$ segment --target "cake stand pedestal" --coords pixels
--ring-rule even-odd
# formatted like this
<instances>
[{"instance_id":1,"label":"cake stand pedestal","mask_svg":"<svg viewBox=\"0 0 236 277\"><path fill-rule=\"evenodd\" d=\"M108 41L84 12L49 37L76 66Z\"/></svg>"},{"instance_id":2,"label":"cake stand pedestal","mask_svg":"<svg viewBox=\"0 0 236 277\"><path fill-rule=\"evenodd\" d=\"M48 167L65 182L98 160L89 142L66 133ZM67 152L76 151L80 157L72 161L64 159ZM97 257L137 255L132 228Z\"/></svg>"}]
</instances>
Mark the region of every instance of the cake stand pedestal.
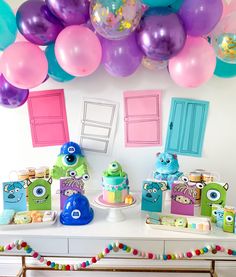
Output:
<instances>
[{"instance_id":1,"label":"cake stand pedestal","mask_svg":"<svg viewBox=\"0 0 236 277\"><path fill-rule=\"evenodd\" d=\"M132 204L127 204L123 203L113 204L105 203L102 198L102 194L95 198L92 204L97 208L106 209L108 210L108 214L106 218L107 221L112 223L124 221L126 218L124 212L123 214L123 210L128 208L133 207L137 204L137 199L132 195L133 196L133 200Z\"/></svg>"}]
</instances>

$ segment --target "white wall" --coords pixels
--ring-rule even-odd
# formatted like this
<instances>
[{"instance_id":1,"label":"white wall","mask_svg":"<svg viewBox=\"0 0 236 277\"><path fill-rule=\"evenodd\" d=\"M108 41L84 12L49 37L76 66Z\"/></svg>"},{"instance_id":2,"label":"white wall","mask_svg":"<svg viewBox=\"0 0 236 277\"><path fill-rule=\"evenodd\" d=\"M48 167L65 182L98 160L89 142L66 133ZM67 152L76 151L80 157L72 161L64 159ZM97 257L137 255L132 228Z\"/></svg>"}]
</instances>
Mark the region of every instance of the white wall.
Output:
<instances>
[{"instance_id":1,"label":"white wall","mask_svg":"<svg viewBox=\"0 0 236 277\"><path fill-rule=\"evenodd\" d=\"M185 172L200 168L218 172L222 181L230 183L230 190L228 196L228 204L236 206L235 196L236 190L235 160L236 156L236 129L235 125L236 113L236 78L230 79L222 79L214 77L206 84L197 89L183 89L174 84L166 71L151 72L142 67L130 78L113 78L101 69L89 77L77 79L63 85L50 80L35 90L64 88L70 136L71 141L79 142L80 110L82 97L89 97L109 99L120 103L120 110L116 136L112 156L108 157L89 153L87 158L91 167L92 179L90 189L100 189L101 174L109 162L115 159L120 161L129 175L131 187L137 190L141 190L141 182L150 172L153 168L155 159L155 152L163 151L164 147L140 148L124 148L123 106L122 95L124 90L151 89L161 89L163 93L162 109L163 113L163 145L165 141L171 98L174 97L184 97L210 101L210 105L202 158L179 156L180 169ZM20 169L28 166L53 165L60 148L60 146L39 148L32 147L28 116L27 105L14 110L0 108L0 151L1 155L0 170L0 180L6 180L11 169ZM14 4L22 1L7 1Z\"/></svg>"}]
</instances>

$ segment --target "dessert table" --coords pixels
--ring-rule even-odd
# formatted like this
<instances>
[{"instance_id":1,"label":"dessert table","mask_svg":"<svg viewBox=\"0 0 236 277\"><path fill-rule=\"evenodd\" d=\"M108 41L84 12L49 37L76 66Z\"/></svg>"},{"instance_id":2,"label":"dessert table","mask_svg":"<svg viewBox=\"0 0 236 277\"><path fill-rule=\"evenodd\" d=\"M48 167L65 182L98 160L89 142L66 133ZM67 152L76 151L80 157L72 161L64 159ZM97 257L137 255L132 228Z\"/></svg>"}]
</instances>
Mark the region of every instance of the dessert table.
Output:
<instances>
[{"instance_id":1,"label":"dessert table","mask_svg":"<svg viewBox=\"0 0 236 277\"><path fill-rule=\"evenodd\" d=\"M26 243L46 259L48 257L63 259L72 258L75 262L82 261L86 258L88 260L100 253L109 245L117 245L116 249L108 252L104 259L101 255L97 262L87 267L78 270L109 271L114 271L177 272L207 272L216 277L215 266L218 261L232 261L236 260L236 251L236 234L225 233L220 230L214 230L209 234L197 234L158 230L145 225L145 213L140 211L140 203L133 208L125 210L126 220L120 222L112 223L105 219L108 211L94 207L95 216L93 221L90 224L82 226L65 226L60 224L59 220L53 225L46 228L9 230L0 230L0 245L7 245L19 240ZM0 252L1 256L8 255L22 257L22 267L18 276L26 276L28 270L56 270L38 261L34 265L27 263L28 259L32 258L32 253L27 255L24 250L18 250L14 248L10 251ZM202 255L182 256L178 253L190 253L194 254L193 249L197 254L196 249L203 249L209 247L208 251ZM177 263L185 261L185 266L180 268ZM221 251L213 251L216 245L221 247ZM131 252L127 250L127 246L131 248ZM232 250L229 256L228 249ZM172 256L175 252L176 257Z\"/></svg>"}]
</instances>

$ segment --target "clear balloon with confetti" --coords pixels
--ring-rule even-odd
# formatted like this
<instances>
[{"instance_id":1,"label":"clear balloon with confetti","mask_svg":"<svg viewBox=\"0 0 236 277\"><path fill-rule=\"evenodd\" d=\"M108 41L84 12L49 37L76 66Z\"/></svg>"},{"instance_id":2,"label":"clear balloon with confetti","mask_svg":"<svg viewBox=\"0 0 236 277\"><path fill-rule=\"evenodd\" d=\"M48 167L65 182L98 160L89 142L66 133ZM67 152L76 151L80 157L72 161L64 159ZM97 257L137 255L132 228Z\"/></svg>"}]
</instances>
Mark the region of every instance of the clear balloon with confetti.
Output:
<instances>
[{"instance_id":1,"label":"clear balloon with confetti","mask_svg":"<svg viewBox=\"0 0 236 277\"><path fill-rule=\"evenodd\" d=\"M113 40L117 40L122 39L128 36L136 29L139 24L142 14L142 4L140 0L91 0L90 9L90 15L91 21L96 31L102 36L107 39Z\"/></svg>"},{"instance_id":2,"label":"clear balloon with confetti","mask_svg":"<svg viewBox=\"0 0 236 277\"><path fill-rule=\"evenodd\" d=\"M211 41L215 50L216 54L218 58L225 62L230 63L236 64L236 12L233 12L226 16L222 19L217 27L211 35Z\"/></svg>"}]
</instances>

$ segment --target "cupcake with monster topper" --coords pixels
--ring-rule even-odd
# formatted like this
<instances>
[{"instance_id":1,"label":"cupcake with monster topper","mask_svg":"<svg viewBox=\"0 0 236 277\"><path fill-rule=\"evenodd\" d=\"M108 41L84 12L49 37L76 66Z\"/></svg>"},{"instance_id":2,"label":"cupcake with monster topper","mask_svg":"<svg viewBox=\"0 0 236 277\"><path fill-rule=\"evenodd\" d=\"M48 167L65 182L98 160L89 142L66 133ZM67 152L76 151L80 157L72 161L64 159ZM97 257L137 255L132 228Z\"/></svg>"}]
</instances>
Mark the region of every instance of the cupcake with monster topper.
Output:
<instances>
[{"instance_id":1,"label":"cupcake with monster topper","mask_svg":"<svg viewBox=\"0 0 236 277\"><path fill-rule=\"evenodd\" d=\"M110 163L107 169L104 171L102 179L103 193L102 197L104 202L110 204L125 203L127 198L129 195L129 183L127 173L123 171L123 170L120 164L116 161Z\"/></svg>"}]
</instances>

